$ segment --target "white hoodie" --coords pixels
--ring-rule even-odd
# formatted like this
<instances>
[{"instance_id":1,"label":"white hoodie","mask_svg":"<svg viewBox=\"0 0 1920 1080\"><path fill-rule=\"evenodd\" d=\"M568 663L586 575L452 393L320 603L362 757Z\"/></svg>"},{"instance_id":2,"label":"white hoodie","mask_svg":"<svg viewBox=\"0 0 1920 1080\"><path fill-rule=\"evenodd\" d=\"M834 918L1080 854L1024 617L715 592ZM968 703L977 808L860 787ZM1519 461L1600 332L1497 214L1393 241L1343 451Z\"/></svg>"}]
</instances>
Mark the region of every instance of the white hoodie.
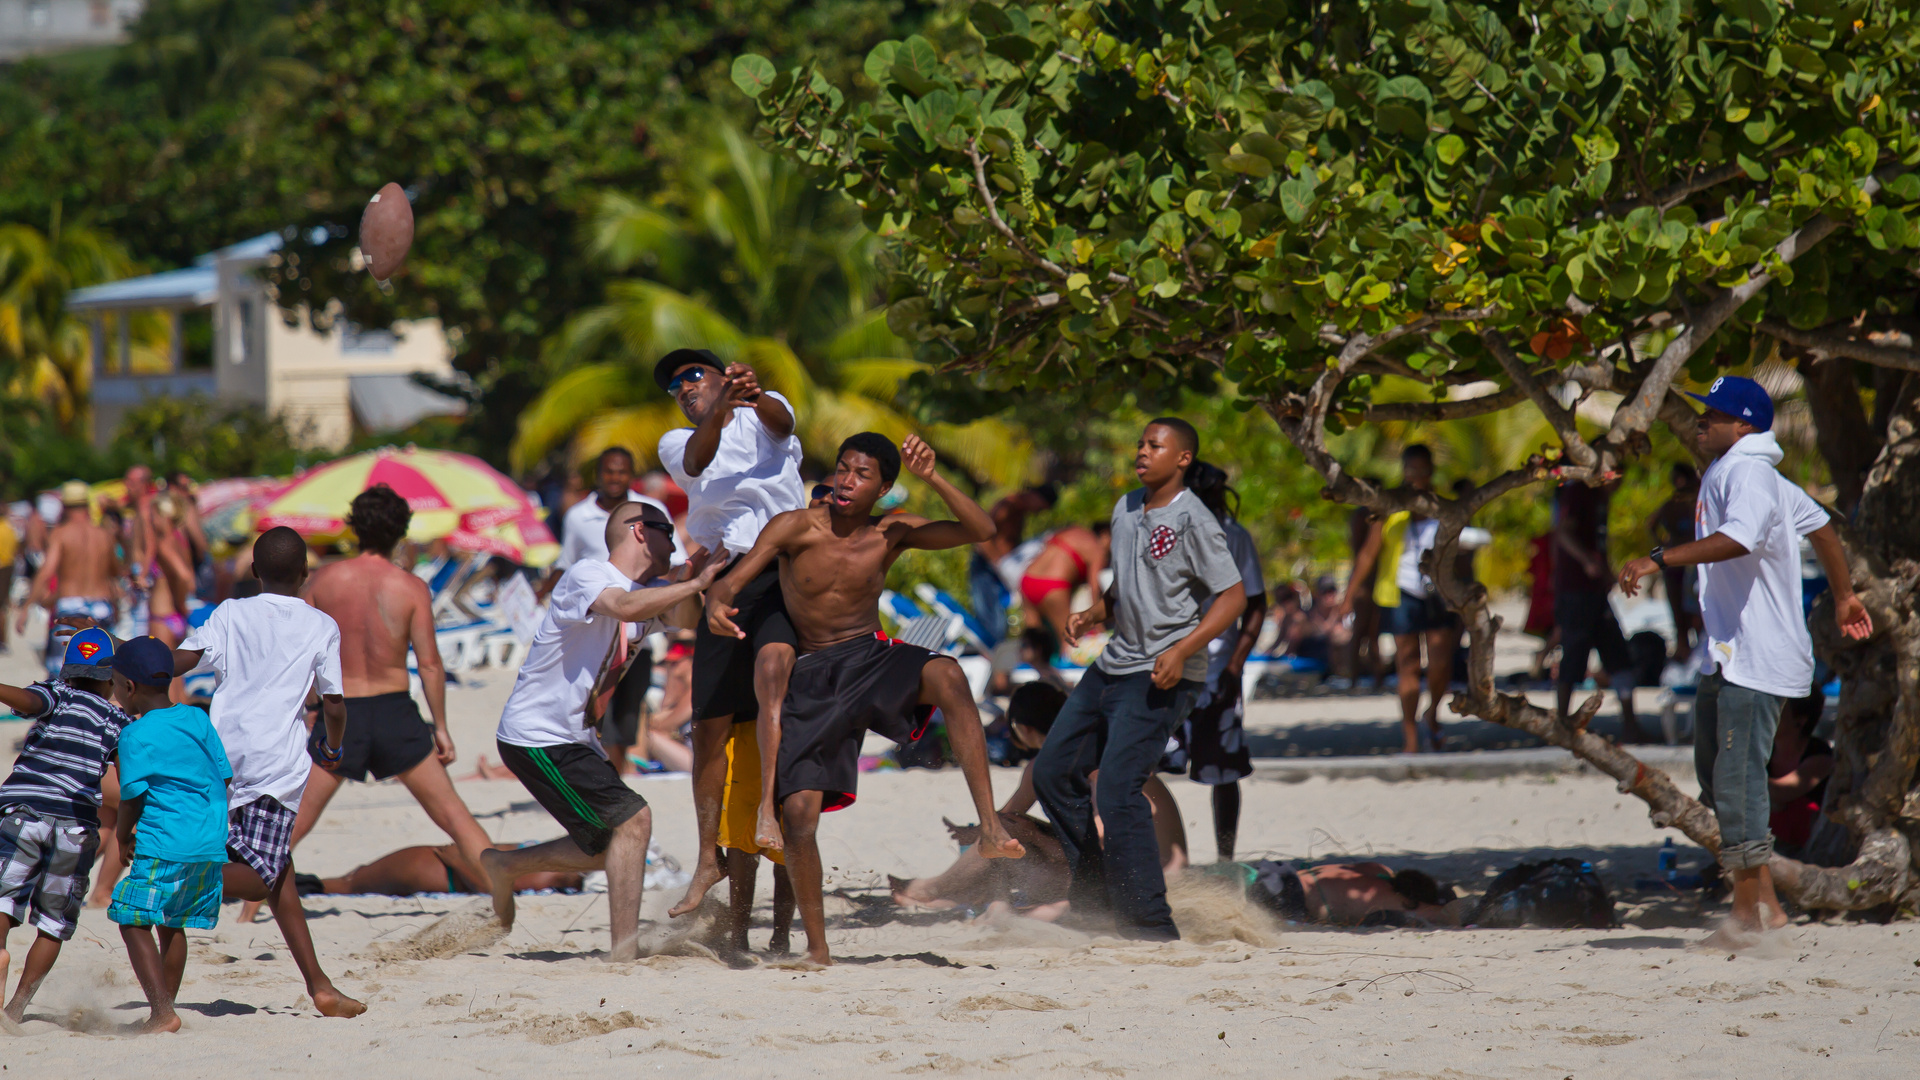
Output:
<instances>
[{"instance_id":1,"label":"white hoodie","mask_svg":"<svg viewBox=\"0 0 1920 1080\"><path fill-rule=\"evenodd\" d=\"M1802 605L1800 538L1828 523L1829 516L1816 502L1774 468L1784 455L1771 431L1746 435L1706 470L1696 508L1696 540L1720 533L1747 548L1749 555L1698 567L1700 600L1708 641L1708 656L1703 672L1720 671L1729 683L1793 699L1809 694L1814 667L1810 637Z\"/></svg>"}]
</instances>

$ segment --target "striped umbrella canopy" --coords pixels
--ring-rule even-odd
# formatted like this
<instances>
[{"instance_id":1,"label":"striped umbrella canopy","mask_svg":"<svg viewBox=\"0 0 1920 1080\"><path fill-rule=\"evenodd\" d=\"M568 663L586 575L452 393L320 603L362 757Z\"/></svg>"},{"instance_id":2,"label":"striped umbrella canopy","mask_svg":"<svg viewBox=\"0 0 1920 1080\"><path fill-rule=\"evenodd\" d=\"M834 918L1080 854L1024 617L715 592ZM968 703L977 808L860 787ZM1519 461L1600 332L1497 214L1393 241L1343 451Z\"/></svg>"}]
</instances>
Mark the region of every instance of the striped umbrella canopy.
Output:
<instances>
[{"instance_id":1,"label":"striped umbrella canopy","mask_svg":"<svg viewBox=\"0 0 1920 1080\"><path fill-rule=\"evenodd\" d=\"M297 477L260 509L255 528L261 532L279 526L290 526L312 542L334 543L351 535L345 521L352 498L373 485L385 483L406 500L413 512L408 538L423 543L444 538L454 548L499 555L529 565L541 565L557 556L558 548L528 496L516 483L477 458L453 452L389 447L340 459L315 468Z\"/></svg>"}]
</instances>

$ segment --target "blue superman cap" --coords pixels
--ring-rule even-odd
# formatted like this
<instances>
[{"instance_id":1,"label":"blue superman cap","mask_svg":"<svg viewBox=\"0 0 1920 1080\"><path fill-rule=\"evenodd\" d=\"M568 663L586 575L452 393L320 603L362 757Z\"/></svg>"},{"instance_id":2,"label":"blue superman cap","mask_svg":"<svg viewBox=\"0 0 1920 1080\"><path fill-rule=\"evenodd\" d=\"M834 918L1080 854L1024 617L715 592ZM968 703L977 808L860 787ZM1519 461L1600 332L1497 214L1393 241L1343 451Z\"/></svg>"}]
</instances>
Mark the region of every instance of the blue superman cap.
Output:
<instances>
[{"instance_id":1,"label":"blue superman cap","mask_svg":"<svg viewBox=\"0 0 1920 1080\"><path fill-rule=\"evenodd\" d=\"M111 681L113 673L112 662L114 654L113 641L109 634L99 628L89 628L76 632L67 643L60 675L63 680L78 678Z\"/></svg>"},{"instance_id":2,"label":"blue superman cap","mask_svg":"<svg viewBox=\"0 0 1920 1080\"><path fill-rule=\"evenodd\" d=\"M1687 395L1710 408L1751 424L1757 431L1769 431L1775 414L1771 397L1760 384L1750 379L1736 376L1722 376L1714 381L1705 395L1691 393Z\"/></svg>"}]
</instances>

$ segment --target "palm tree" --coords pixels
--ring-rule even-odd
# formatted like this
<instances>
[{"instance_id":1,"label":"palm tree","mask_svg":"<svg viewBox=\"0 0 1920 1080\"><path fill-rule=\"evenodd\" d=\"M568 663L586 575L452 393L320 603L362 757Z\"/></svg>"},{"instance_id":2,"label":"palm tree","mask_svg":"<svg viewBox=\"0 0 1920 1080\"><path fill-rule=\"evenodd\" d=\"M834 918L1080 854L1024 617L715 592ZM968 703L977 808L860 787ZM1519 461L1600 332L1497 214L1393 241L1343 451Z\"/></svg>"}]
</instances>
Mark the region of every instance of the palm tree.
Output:
<instances>
[{"instance_id":1,"label":"palm tree","mask_svg":"<svg viewBox=\"0 0 1920 1080\"><path fill-rule=\"evenodd\" d=\"M527 470L558 446L570 443L570 460L582 463L609 445L624 445L647 461L664 433L686 422L650 380L654 359L678 347L709 347L724 361L753 365L765 385L793 401L803 446L812 454L827 453L849 434L871 429L896 440L918 430L948 462L990 486L1011 487L1026 480L1032 456L1028 441L1004 421L986 420L964 425L914 423L893 404L902 381L927 368L885 325L884 312L869 303L878 293L875 240L837 196L818 187L790 161L760 151L729 123L716 122L709 137L686 156L676 183L654 202L615 192L601 195L584 231L589 254L613 270L640 274L609 285L604 302L573 316L545 349L543 361L556 377L521 415L510 457L516 470Z\"/></svg>"},{"instance_id":2,"label":"palm tree","mask_svg":"<svg viewBox=\"0 0 1920 1080\"><path fill-rule=\"evenodd\" d=\"M124 248L104 233L85 227L62 227L58 204L46 232L18 223L0 225L0 393L48 401L62 424L71 428L86 406L91 382L91 336L86 325L66 310L67 295L73 289L124 278L134 272L134 263ZM136 319L133 338L145 347L164 346L166 330L162 319Z\"/></svg>"}]
</instances>

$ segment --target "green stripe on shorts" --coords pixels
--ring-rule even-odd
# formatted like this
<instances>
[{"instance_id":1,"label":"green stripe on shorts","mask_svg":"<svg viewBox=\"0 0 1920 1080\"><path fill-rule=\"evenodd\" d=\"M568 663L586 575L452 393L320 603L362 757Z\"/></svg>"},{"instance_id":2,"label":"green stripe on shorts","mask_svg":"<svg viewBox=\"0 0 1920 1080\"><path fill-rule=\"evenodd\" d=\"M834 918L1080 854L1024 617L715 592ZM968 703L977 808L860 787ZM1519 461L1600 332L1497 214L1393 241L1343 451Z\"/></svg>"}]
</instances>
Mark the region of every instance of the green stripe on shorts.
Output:
<instances>
[{"instance_id":1,"label":"green stripe on shorts","mask_svg":"<svg viewBox=\"0 0 1920 1080\"><path fill-rule=\"evenodd\" d=\"M606 829L603 821L582 796L569 785L543 748L528 748L528 754L551 783L580 817L593 829Z\"/></svg>"}]
</instances>

